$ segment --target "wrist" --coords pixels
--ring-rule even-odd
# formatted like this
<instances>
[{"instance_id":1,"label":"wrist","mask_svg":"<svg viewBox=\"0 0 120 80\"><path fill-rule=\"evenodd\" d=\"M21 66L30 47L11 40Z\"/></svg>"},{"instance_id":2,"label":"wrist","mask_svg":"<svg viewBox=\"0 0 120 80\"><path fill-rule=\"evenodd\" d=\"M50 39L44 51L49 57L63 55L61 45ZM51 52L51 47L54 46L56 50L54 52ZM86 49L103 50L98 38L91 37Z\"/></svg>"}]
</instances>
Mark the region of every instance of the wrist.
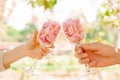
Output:
<instances>
[{"instance_id":1,"label":"wrist","mask_svg":"<svg viewBox=\"0 0 120 80\"><path fill-rule=\"evenodd\" d=\"M25 53L24 51L25 58L26 57L30 55L30 51L32 48L29 43L25 43L24 45L24 49Z\"/></svg>"},{"instance_id":2,"label":"wrist","mask_svg":"<svg viewBox=\"0 0 120 80\"><path fill-rule=\"evenodd\" d=\"M23 44L19 46L12 50L14 51L14 49L17 53L17 56L18 54L20 58L23 58L27 56L28 49L27 48L26 44Z\"/></svg>"},{"instance_id":3,"label":"wrist","mask_svg":"<svg viewBox=\"0 0 120 80\"><path fill-rule=\"evenodd\" d=\"M10 63L8 63L8 61L6 60L8 60L7 57L8 57L6 52L5 54L4 52L3 59L3 64L6 69L10 67Z\"/></svg>"},{"instance_id":4,"label":"wrist","mask_svg":"<svg viewBox=\"0 0 120 80\"><path fill-rule=\"evenodd\" d=\"M22 55L25 57L27 57L29 52L29 49L27 44L22 45L23 47L23 51Z\"/></svg>"},{"instance_id":5,"label":"wrist","mask_svg":"<svg viewBox=\"0 0 120 80\"><path fill-rule=\"evenodd\" d=\"M116 57L116 64L120 64L120 49L119 48L115 48L115 52L116 56L115 59Z\"/></svg>"}]
</instances>

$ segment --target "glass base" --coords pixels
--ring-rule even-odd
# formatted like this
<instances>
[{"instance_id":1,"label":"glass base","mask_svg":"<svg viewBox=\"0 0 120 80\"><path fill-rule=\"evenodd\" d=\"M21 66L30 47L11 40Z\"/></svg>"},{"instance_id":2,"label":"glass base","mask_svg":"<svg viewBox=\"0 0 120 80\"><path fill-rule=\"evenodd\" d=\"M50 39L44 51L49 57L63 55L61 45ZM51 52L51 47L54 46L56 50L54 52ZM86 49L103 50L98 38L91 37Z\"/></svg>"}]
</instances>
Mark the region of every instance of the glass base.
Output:
<instances>
[{"instance_id":1,"label":"glass base","mask_svg":"<svg viewBox=\"0 0 120 80\"><path fill-rule=\"evenodd\" d=\"M27 67L23 68L24 71L29 74L33 76L40 76L40 72L32 69L33 68Z\"/></svg>"},{"instance_id":2,"label":"glass base","mask_svg":"<svg viewBox=\"0 0 120 80\"><path fill-rule=\"evenodd\" d=\"M80 71L80 76L84 76L82 77L90 75L92 74L92 75L97 73L99 71L96 69L87 69Z\"/></svg>"}]
</instances>

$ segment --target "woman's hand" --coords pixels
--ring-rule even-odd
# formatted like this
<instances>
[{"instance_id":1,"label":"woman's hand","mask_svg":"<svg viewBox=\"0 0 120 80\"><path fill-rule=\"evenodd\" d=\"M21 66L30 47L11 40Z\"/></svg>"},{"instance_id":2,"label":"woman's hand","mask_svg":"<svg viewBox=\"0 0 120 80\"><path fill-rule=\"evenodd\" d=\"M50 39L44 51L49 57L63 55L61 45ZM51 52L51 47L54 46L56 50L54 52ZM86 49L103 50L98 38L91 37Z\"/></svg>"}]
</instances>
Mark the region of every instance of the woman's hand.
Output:
<instances>
[{"instance_id":1,"label":"woman's hand","mask_svg":"<svg viewBox=\"0 0 120 80\"><path fill-rule=\"evenodd\" d=\"M37 39L38 33L36 30L32 38L26 45L26 55L32 58L36 58L40 59L44 56L50 52L50 51L47 47L43 46L41 46L41 45L38 41Z\"/></svg>"},{"instance_id":2,"label":"woman's hand","mask_svg":"<svg viewBox=\"0 0 120 80\"><path fill-rule=\"evenodd\" d=\"M42 47L38 41L37 42L37 37L38 33L39 32L35 31L34 35L30 41L24 45L19 46L11 50L4 53L3 58L3 64L5 68L9 68L11 63L12 63L24 57L28 56L28 57L40 59L44 56L50 52L50 51L47 47L43 46Z\"/></svg>"}]
</instances>

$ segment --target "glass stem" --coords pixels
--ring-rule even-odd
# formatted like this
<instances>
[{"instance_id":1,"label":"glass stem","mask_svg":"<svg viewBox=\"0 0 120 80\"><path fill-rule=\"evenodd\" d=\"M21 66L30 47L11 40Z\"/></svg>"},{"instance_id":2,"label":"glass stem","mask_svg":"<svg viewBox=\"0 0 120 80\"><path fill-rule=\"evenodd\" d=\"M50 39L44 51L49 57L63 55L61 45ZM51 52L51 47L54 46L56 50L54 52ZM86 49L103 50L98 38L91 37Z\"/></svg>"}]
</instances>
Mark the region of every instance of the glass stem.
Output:
<instances>
[{"instance_id":1,"label":"glass stem","mask_svg":"<svg viewBox=\"0 0 120 80\"><path fill-rule=\"evenodd\" d=\"M34 70L37 63L37 59L34 59L34 60L31 66L30 67L31 70Z\"/></svg>"},{"instance_id":2,"label":"glass stem","mask_svg":"<svg viewBox=\"0 0 120 80\"><path fill-rule=\"evenodd\" d=\"M85 66L86 72L90 72L90 68L86 62Z\"/></svg>"}]
</instances>

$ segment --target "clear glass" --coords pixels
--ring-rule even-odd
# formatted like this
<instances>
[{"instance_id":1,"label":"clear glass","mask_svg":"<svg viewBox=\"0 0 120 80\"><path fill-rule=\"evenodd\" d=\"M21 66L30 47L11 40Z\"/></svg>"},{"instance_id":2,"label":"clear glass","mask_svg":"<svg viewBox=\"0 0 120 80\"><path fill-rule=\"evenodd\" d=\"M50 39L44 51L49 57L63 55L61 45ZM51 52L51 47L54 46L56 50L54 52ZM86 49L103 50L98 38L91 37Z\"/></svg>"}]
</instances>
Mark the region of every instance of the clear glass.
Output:
<instances>
[{"instance_id":1,"label":"clear glass","mask_svg":"<svg viewBox=\"0 0 120 80\"><path fill-rule=\"evenodd\" d=\"M53 16L47 15L45 17L40 19L40 27L37 27L38 31L37 41L38 41L41 46L44 46L50 48L50 50L54 50L52 49L52 45L53 47L56 40L61 29L61 26ZM40 56L38 56L29 67L24 68L25 71L33 75L35 75L39 76L40 75L38 71L35 70L35 65L37 64L38 58Z\"/></svg>"},{"instance_id":2,"label":"clear glass","mask_svg":"<svg viewBox=\"0 0 120 80\"><path fill-rule=\"evenodd\" d=\"M66 36L66 37L69 41L71 43L75 45L81 45L81 44L83 40L84 38L85 40L85 31L80 21L80 20L79 16L73 16L69 18L63 22L63 30ZM85 70L81 71L80 75L81 73L81 76L85 76L91 73L93 73L97 71L89 68L88 64L85 64Z\"/></svg>"}]
</instances>

